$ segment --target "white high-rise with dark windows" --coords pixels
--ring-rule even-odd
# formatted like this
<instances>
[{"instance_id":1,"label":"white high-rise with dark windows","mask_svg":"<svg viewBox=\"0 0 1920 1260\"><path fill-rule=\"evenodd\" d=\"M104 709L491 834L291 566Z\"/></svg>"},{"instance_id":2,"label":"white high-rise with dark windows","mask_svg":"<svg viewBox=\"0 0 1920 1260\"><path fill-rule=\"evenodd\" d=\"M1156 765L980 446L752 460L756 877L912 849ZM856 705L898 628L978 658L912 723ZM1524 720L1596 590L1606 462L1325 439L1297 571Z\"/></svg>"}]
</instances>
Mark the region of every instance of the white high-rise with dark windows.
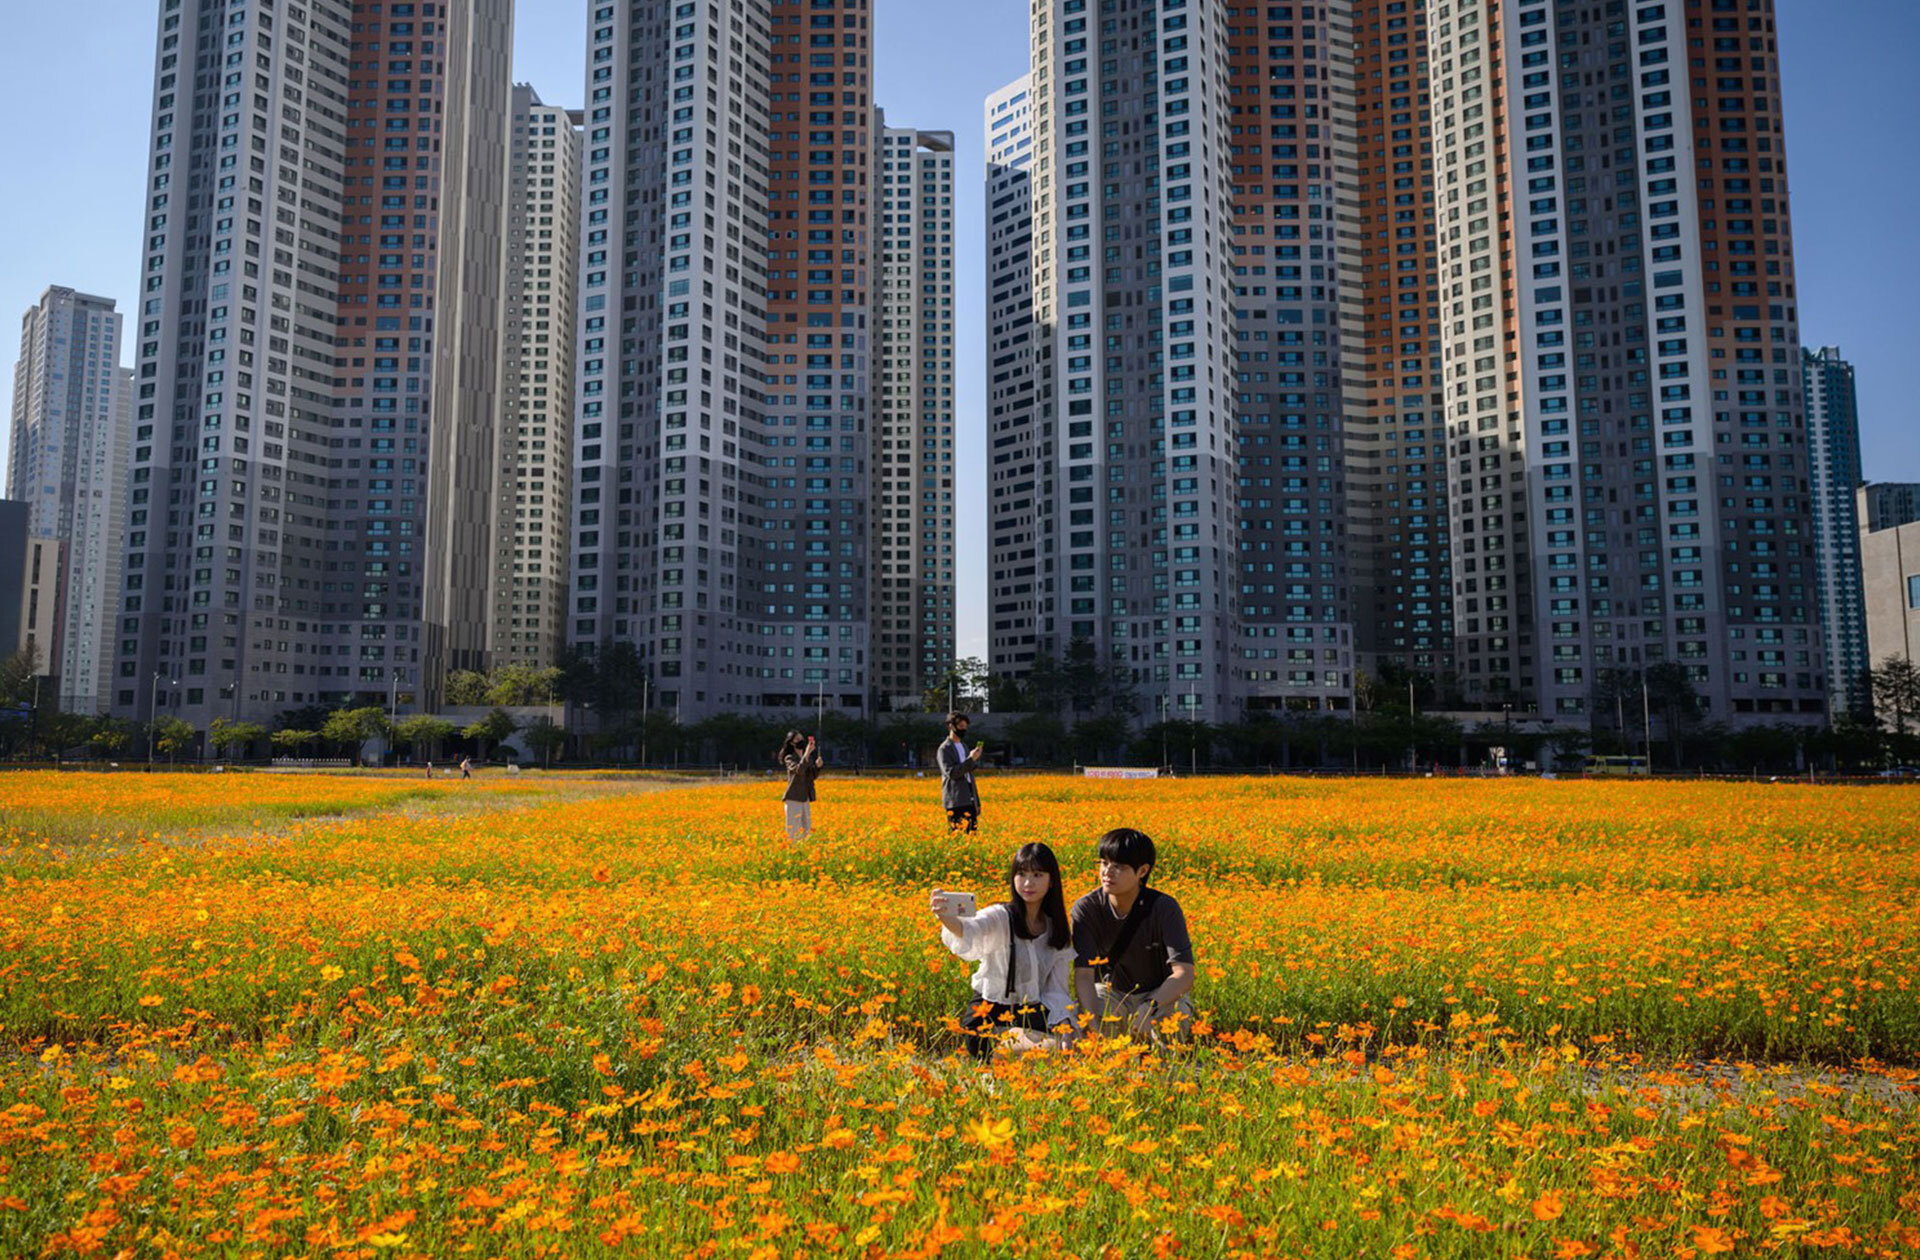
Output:
<instances>
[{"instance_id":1,"label":"white high-rise with dark windows","mask_svg":"<svg viewBox=\"0 0 1920 1260\"><path fill-rule=\"evenodd\" d=\"M91 715L106 711L112 650L111 637L121 570L120 534L125 505L131 373L119 366L123 319L113 301L53 285L23 317L20 350L14 376L7 497L29 506L28 530L35 537L58 540L61 573L45 588L56 592L51 621L54 627L36 669L58 679L58 704L63 711Z\"/></svg>"},{"instance_id":2,"label":"white high-rise with dark windows","mask_svg":"<svg viewBox=\"0 0 1920 1260\"><path fill-rule=\"evenodd\" d=\"M1467 700L1529 706L1559 722L1611 724L1618 690L1650 676L1685 679L1708 721L1819 721L1830 684L1822 635L1779 71L1771 0L1672 0L1664 4L1558 4L1545 0L1427 0L1441 289L1440 315L1457 657Z\"/></svg>"},{"instance_id":3,"label":"white high-rise with dark windows","mask_svg":"<svg viewBox=\"0 0 1920 1260\"><path fill-rule=\"evenodd\" d=\"M879 341L881 353L877 448L873 461L875 515L873 533L879 552L874 593L874 687L881 707L918 710L927 691L944 678L955 656L954 243L954 149L952 133L888 127L881 131Z\"/></svg>"},{"instance_id":4,"label":"white high-rise with dark windows","mask_svg":"<svg viewBox=\"0 0 1920 1260\"><path fill-rule=\"evenodd\" d=\"M510 160L504 325L488 649L491 663L552 666L564 641L570 545L578 243L578 196L583 142L574 111L544 103L530 85L514 88Z\"/></svg>"},{"instance_id":5,"label":"white high-rise with dark windows","mask_svg":"<svg viewBox=\"0 0 1920 1260\"><path fill-rule=\"evenodd\" d=\"M146 187L125 572L117 621L113 711L142 720L169 711L204 729L216 716L264 720L301 705L387 704L419 696L451 659L479 659L485 615L471 610L476 579L484 602L498 334L511 2L458 0L451 4L163 0L159 10L151 155Z\"/></svg>"}]
</instances>

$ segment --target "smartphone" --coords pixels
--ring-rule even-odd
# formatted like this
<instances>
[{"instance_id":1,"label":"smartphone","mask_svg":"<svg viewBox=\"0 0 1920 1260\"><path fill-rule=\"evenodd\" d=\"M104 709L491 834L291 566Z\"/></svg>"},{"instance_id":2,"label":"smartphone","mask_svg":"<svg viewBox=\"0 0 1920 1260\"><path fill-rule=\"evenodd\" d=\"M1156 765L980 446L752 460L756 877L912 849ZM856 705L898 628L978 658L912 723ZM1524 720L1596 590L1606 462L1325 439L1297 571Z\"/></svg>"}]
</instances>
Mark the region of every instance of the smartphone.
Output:
<instances>
[{"instance_id":1,"label":"smartphone","mask_svg":"<svg viewBox=\"0 0 1920 1260\"><path fill-rule=\"evenodd\" d=\"M942 894L947 900L950 911L958 918L972 918L976 913L976 900L974 894L967 892L955 892L943 890Z\"/></svg>"}]
</instances>

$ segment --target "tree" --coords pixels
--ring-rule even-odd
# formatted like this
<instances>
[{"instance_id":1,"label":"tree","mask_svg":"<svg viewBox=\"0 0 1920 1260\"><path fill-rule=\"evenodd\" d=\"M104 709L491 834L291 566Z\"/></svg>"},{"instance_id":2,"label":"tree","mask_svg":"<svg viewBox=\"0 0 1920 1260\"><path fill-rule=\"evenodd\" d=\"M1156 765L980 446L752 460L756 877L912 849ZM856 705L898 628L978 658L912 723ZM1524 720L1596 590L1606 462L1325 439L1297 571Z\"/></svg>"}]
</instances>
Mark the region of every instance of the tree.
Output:
<instances>
[{"instance_id":1,"label":"tree","mask_svg":"<svg viewBox=\"0 0 1920 1260\"><path fill-rule=\"evenodd\" d=\"M497 745L509 737L519 728L517 721L503 709L496 707L484 717L468 725L462 732L463 736L474 740L478 743L482 761L486 759L490 745Z\"/></svg>"},{"instance_id":2,"label":"tree","mask_svg":"<svg viewBox=\"0 0 1920 1260\"><path fill-rule=\"evenodd\" d=\"M167 756L170 762L174 761L180 753L187 750L193 742L197 733L191 725L176 716L167 715L155 719L150 725L150 734L155 749Z\"/></svg>"},{"instance_id":3,"label":"tree","mask_svg":"<svg viewBox=\"0 0 1920 1260\"><path fill-rule=\"evenodd\" d=\"M1920 668L1908 657L1889 654L1869 674L1875 714L1883 723L1889 724L1897 737L1906 735L1908 721L1920 711Z\"/></svg>"},{"instance_id":4,"label":"tree","mask_svg":"<svg viewBox=\"0 0 1920 1260\"><path fill-rule=\"evenodd\" d=\"M928 712L946 713L950 710L978 712L988 697L989 673L986 664L978 657L969 657L955 660L926 692L923 701Z\"/></svg>"},{"instance_id":5,"label":"tree","mask_svg":"<svg viewBox=\"0 0 1920 1260\"><path fill-rule=\"evenodd\" d=\"M1689 669L1679 662L1663 662L1648 667L1643 676L1646 689L1645 703L1661 716L1667 740L1672 748L1676 769L1681 766L1683 741L1687 732L1701 717L1703 706Z\"/></svg>"},{"instance_id":6,"label":"tree","mask_svg":"<svg viewBox=\"0 0 1920 1260\"><path fill-rule=\"evenodd\" d=\"M546 716L541 716L527 726L522 734L523 741L532 753L546 765L551 765L554 755L562 749L567 739L566 729Z\"/></svg>"},{"instance_id":7,"label":"tree","mask_svg":"<svg viewBox=\"0 0 1920 1260\"><path fill-rule=\"evenodd\" d=\"M1125 748L1131 725L1126 717L1116 714L1084 717L1073 726L1070 737L1074 754L1082 764L1096 764L1106 759L1109 754L1121 754Z\"/></svg>"},{"instance_id":8,"label":"tree","mask_svg":"<svg viewBox=\"0 0 1920 1260\"><path fill-rule=\"evenodd\" d=\"M125 719L107 718L102 720L87 742L100 757L111 758L124 752L131 745L133 732Z\"/></svg>"},{"instance_id":9,"label":"tree","mask_svg":"<svg viewBox=\"0 0 1920 1260\"><path fill-rule=\"evenodd\" d=\"M266 737L266 730L257 724L231 722L223 718L213 720L208 732L208 745L217 752L223 753L230 759L240 759L252 745Z\"/></svg>"},{"instance_id":10,"label":"tree","mask_svg":"<svg viewBox=\"0 0 1920 1260\"><path fill-rule=\"evenodd\" d=\"M31 643L0 661L0 705L25 705L34 703L36 690L35 680L39 673L39 652L37 644Z\"/></svg>"},{"instance_id":11,"label":"tree","mask_svg":"<svg viewBox=\"0 0 1920 1260\"><path fill-rule=\"evenodd\" d=\"M323 738L319 731L288 728L274 731L271 736L271 741L276 751L284 755L295 755Z\"/></svg>"},{"instance_id":12,"label":"tree","mask_svg":"<svg viewBox=\"0 0 1920 1260\"><path fill-rule=\"evenodd\" d=\"M1028 713L1007 724L1004 729L1004 734L1013 751L1029 764L1047 765L1060 763L1062 751L1068 740L1066 725L1056 715L1041 713Z\"/></svg>"},{"instance_id":13,"label":"tree","mask_svg":"<svg viewBox=\"0 0 1920 1260\"><path fill-rule=\"evenodd\" d=\"M385 713L379 706L367 706L359 708L338 710L329 715L321 730L322 737L329 742L346 747L355 761L364 763L364 746L366 742L386 734L388 730L388 721Z\"/></svg>"},{"instance_id":14,"label":"tree","mask_svg":"<svg viewBox=\"0 0 1920 1260\"><path fill-rule=\"evenodd\" d=\"M488 703L487 694L491 685L487 674L470 670L457 670L449 673L445 681L445 700L448 705L456 707L471 707Z\"/></svg>"},{"instance_id":15,"label":"tree","mask_svg":"<svg viewBox=\"0 0 1920 1260\"><path fill-rule=\"evenodd\" d=\"M556 696L563 672L554 667L538 668L520 663L499 667L490 677L483 703L499 706L525 707L547 702Z\"/></svg>"},{"instance_id":16,"label":"tree","mask_svg":"<svg viewBox=\"0 0 1920 1260\"><path fill-rule=\"evenodd\" d=\"M1019 679L991 673L986 682L987 701L989 710L995 713L1028 712L1032 707L1032 700L1026 688Z\"/></svg>"},{"instance_id":17,"label":"tree","mask_svg":"<svg viewBox=\"0 0 1920 1260\"><path fill-rule=\"evenodd\" d=\"M891 715L875 733L874 738L881 762L907 764L917 758L922 765L931 761L933 751L945 737L945 725L931 717L908 714Z\"/></svg>"},{"instance_id":18,"label":"tree","mask_svg":"<svg viewBox=\"0 0 1920 1260\"><path fill-rule=\"evenodd\" d=\"M423 753L429 760L436 756L442 743L453 737L457 729L453 723L429 714L417 714L399 719L392 727L392 738L395 744L406 746L416 758Z\"/></svg>"}]
</instances>

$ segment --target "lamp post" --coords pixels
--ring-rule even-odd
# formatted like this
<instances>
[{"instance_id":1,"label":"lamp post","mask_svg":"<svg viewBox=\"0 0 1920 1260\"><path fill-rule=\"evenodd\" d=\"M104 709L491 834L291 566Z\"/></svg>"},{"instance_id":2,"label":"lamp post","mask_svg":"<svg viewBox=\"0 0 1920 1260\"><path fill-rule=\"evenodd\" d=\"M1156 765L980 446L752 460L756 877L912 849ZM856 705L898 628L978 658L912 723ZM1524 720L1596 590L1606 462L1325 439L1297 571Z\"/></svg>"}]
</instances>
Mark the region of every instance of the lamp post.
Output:
<instances>
[{"instance_id":1,"label":"lamp post","mask_svg":"<svg viewBox=\"0 0 1920 1260\"><path fill-rule=\"evenodd\" d=\"M150 697L150 717L148 729L148 748L147 769L150 774L154 768L157 725L160 704L159 697L160 682L164 671L156 670L153 675L153 685Z\"/></svg>"},{"instance_id":2,"label":"lamp post","mask_svg":"<svg viewBox=\"0 0 1920 1260\"><path fill-rule=\"evenodd\" d=\"M1415 731L1416 717L1416 705L1414 681L1410 678L1408 682L1409 712L1409 773L1417 772L1417 747Z\"/></svg>"},{"instance_id":3,"label":"lamp post","mask_svg":"<svg viewBox=\"0 0 1920 1260\"><path fill-rule=\"evenodd\" d=\"M645 768L648 757L648 709L650 690L650 676L643 676L643 687L641 729L641 768Z\"/></svg>"},{"instance_id":4,"label":"lamp post","mask_svg":"<svg viewBox=\"0 0 1920 1260\"><path fill-rule=\"evenodd\" d=\"M1170 765L1168 746L1169 709L1168 696L1163 694L1159 697L1161 714L1162 740L1162 756L1161 763L1163 767Z\"/></svg>"},{"instance_id":5,"label":"lamp post","mask_svg":"<svg viewBox=\"0 0 1920 1260\"><path fill-rule=\"evenodd\" d=\"M1651 734L1650 715L1650 699L1648 686L1643 672L1642 679L1643 725L1647 766L1647 772L1650 777L1652 773Z\"/></svg>"},{"instance_id":6,"label":"lamp post","mask_svg":"<svg viewBox=\"0 0 1920 1260\"><path fill-rule=\"evenodd\" d=\"M1504 772L1510 767L1512 758L1511 737L1512 726L1511 721L1511 701L1503 701L1502 705L1503 713L1503 757L1505 764L1501 768Z\"/></svg>"}]
</instances>

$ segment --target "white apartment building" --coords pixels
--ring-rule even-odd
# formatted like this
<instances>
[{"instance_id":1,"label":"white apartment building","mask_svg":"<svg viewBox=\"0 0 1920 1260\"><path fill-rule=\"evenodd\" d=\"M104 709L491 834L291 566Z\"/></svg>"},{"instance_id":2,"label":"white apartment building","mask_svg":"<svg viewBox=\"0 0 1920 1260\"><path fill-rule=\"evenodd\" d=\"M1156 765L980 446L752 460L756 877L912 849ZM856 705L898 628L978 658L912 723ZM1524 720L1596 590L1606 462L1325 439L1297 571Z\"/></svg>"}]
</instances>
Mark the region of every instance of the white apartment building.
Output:
<instances>
[{"instance_id":1,"label":"white apartment building","mask_svg":"<svg viewBox=\"0 0 1920 1260\"><path fill-rule=\"evenodd\" d=\"M515 87L511 124L504 332L497 452L488 644L490 662L552 666L564 641L570 545L579 210L578 204L583 140L574 112L543 103L531 86Z\"/></svg>"},{"instance_id":2,"label":"white apartment building","mask_svg":"<svg viewBox=\"0 0 1920 1260\"><path fill-rule=\"evenodd\" d=\"M954 149L952 133L881 127L879 208L881 248L879 338L882 353L877 449L873 458L877 578L874 582L874 688L882 707L918 710L927 690L937 685L956 656L955 587L954 217Z\"/></svg>"},{"instance_id":3,"label":"white apartment building","mask_svg":"<svg viewBox=\"0 0 1920 1260\"><path fill-rule=\"evenodd\" d=\"M58 677L58 704L63 711L91 715L107 710L114 616L122 564L120 531L125 512L131 373L119 366L123 320L112 301L53 285L23 317L20 354L15 370L7 497L29 504L31 533L57 541L61 572L45 589L56 592L41 671Z\"/></svg>"}]
</instances>

